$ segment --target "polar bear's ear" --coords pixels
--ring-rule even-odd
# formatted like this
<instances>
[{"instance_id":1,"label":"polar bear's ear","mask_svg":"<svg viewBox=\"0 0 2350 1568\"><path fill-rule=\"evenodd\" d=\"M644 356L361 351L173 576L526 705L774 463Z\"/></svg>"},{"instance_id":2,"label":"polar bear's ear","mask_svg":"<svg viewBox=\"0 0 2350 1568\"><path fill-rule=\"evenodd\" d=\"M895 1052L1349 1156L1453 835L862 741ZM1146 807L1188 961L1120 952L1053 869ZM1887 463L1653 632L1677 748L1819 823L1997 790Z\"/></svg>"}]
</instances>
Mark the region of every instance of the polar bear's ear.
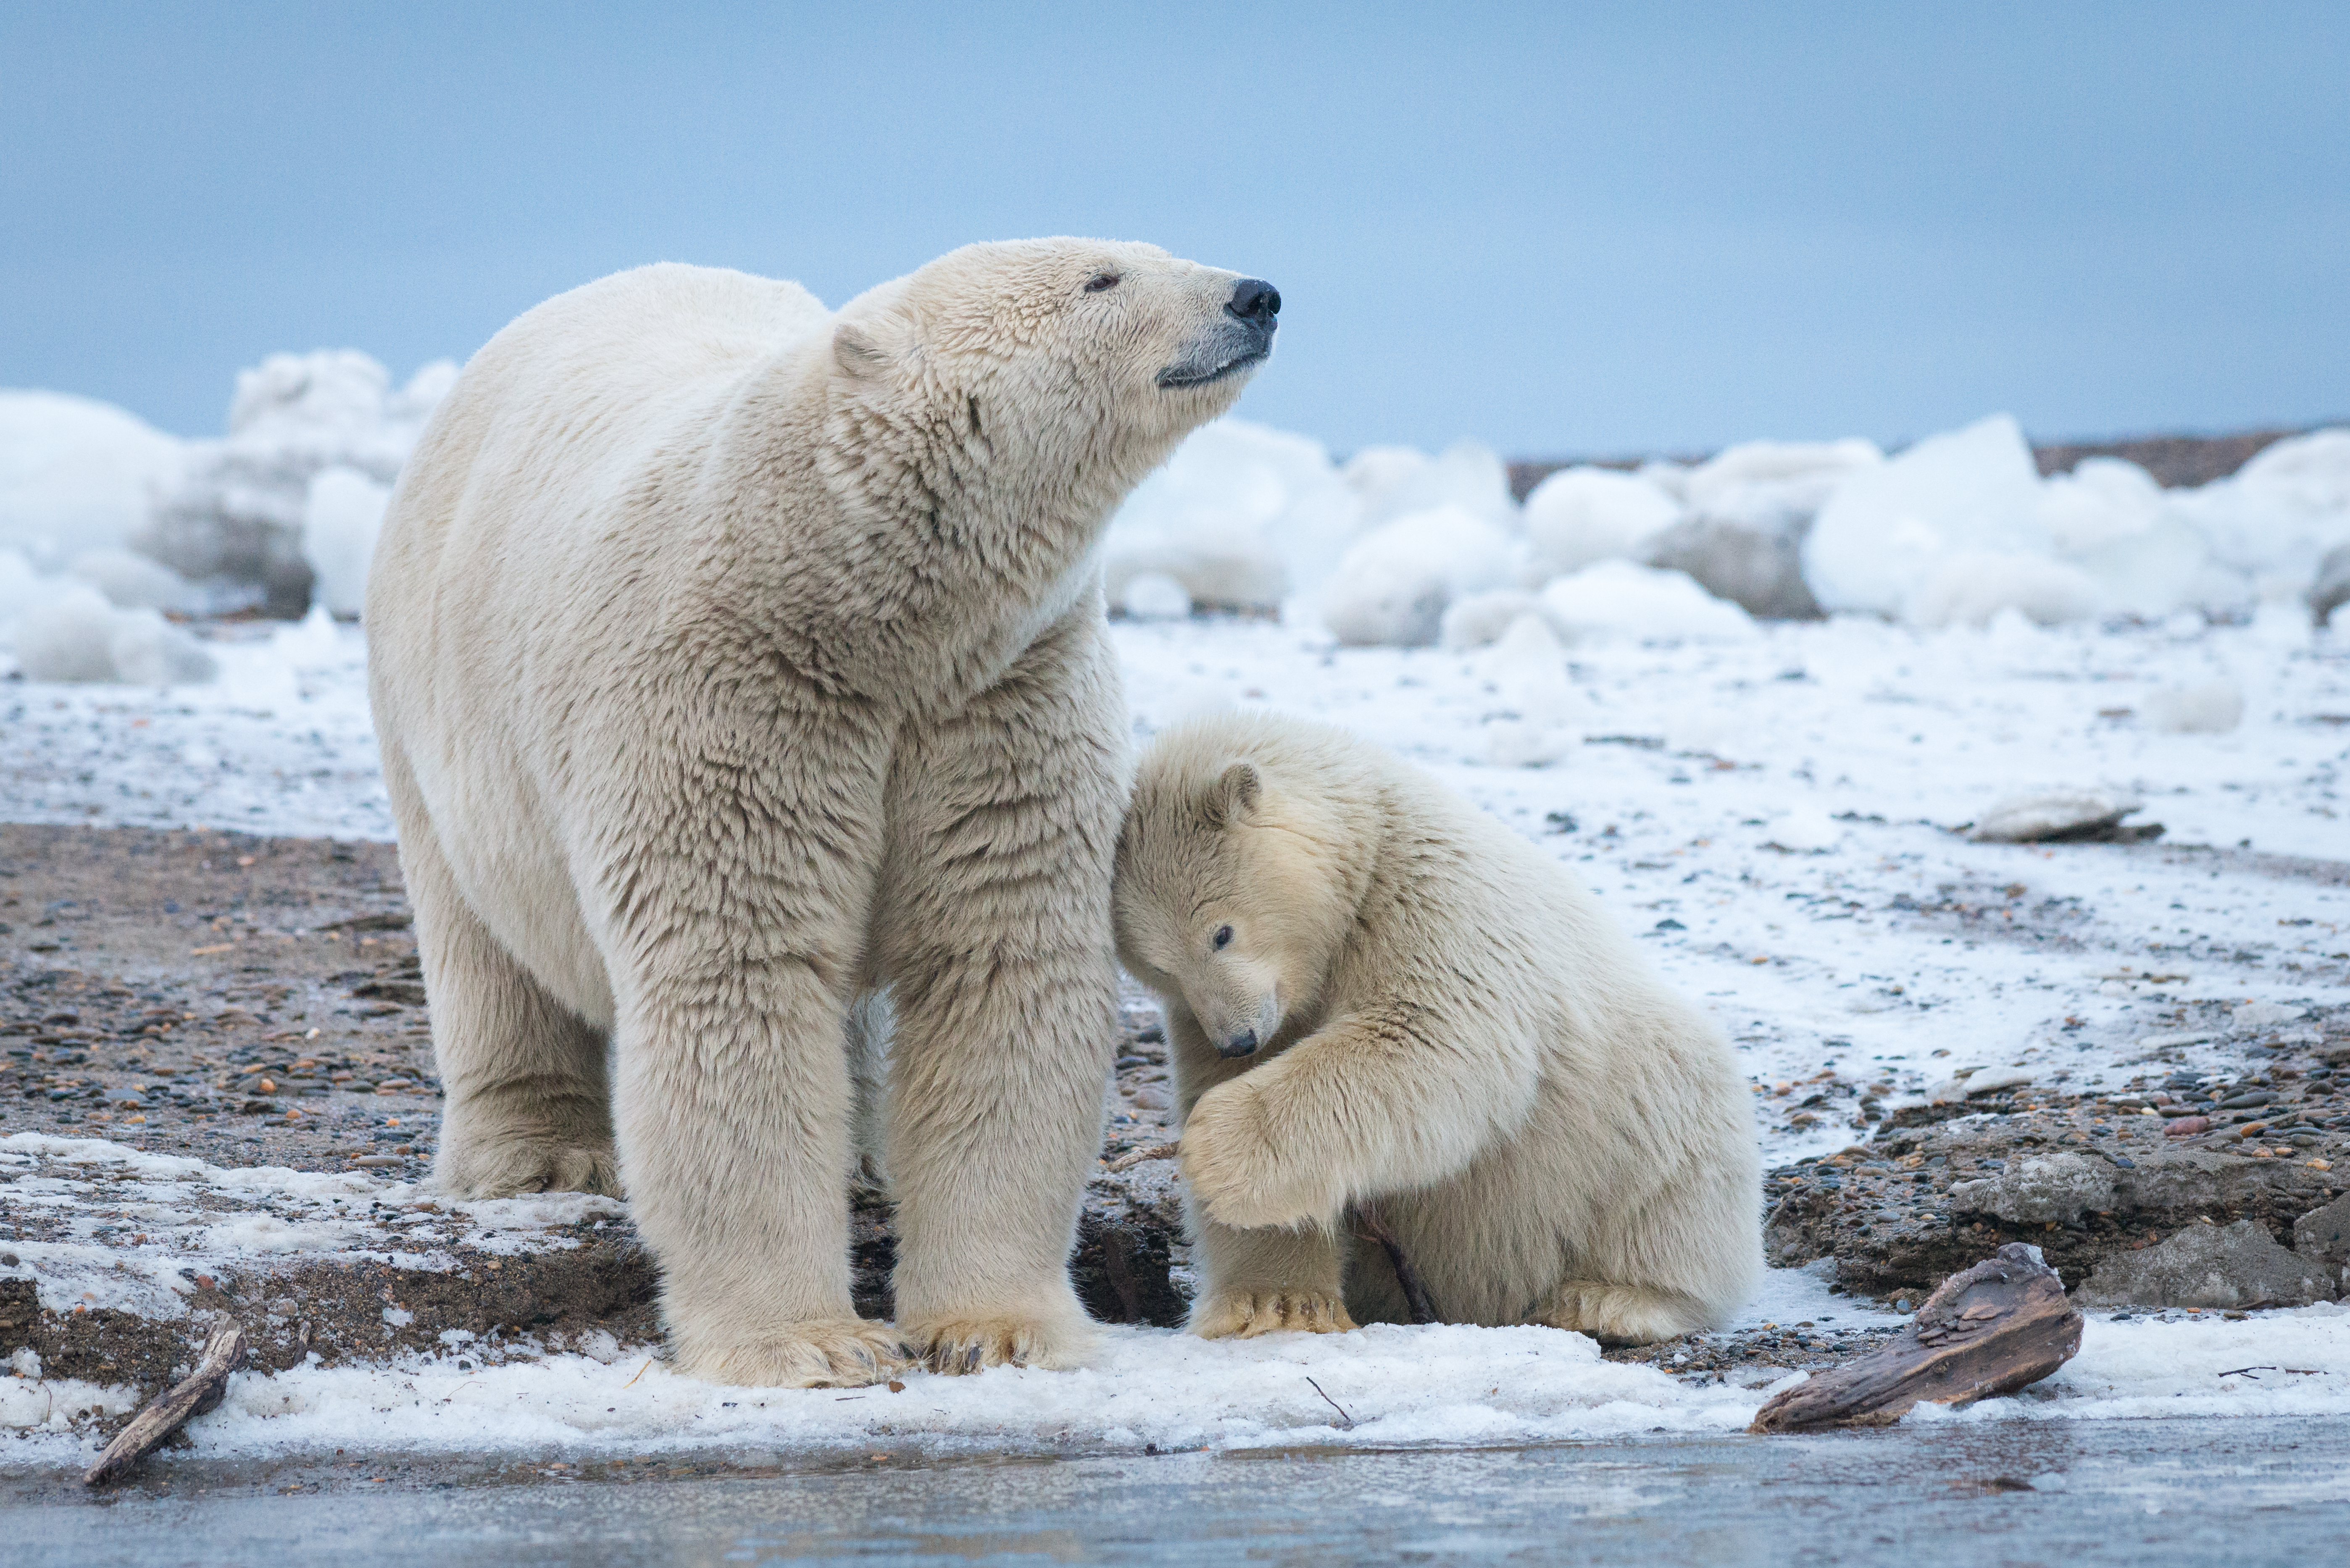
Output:
<instances>
[{"instance_id":1,"label":"polar bear's ear","mask_svg":"<svg viewBox=\"0 0 2350 1568\"><path fill-rule=\"evenodd\" d=\"M875 379L886 373L893 364L893 357L869 327L860 323L843 321L836 329L833 338L833 354L836 365L842 373L853 379Z\"/></svg>"},{"instance_id":2,"label":"polar bear's ear","mask_svg":"<svg viewBox=\"0 0 2350 1568\"><path fill-rule=\"evenodd\" d=\"M1253 764L1244 761L1232 763L1221 774L1211 791L1208 805L1208 815L1217 823L1227 826L1244 819L1255 807L1262 796L1263 785L1263 775Z\"/></svg>"}]
</instances>

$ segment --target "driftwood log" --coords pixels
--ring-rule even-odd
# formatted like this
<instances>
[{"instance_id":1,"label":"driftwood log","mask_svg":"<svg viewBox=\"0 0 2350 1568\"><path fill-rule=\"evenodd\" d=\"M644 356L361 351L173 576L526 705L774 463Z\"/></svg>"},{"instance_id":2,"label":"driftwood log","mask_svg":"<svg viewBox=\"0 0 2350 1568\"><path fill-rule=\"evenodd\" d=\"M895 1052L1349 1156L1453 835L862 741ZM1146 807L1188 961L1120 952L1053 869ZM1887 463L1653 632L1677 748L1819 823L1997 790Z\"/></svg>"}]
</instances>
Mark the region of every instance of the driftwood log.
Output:
<instances>
[{"instance_id":1,"label":"driftwood log","mask_svg":"<svg viewBox=\"0 0 2350 1568\"><path fill-rule=\"evenodd\" d=\"M194 1374L144 1406L82 1477L85 1486L97 1486L120 1474L146 1456L192 1418L214 1408L222 1402L228 1376L244 1364L245 1341L243 1330L232 1322L218 1329L209 1337Z\"/></svg>"},{"instance_id":2,"label":"driftwood log","mask_svg":"<svg viewBox=\"0 0 2350 1568\"><path fill-rule=\"evenodd\" d=\"M1177 1158L1180 1151L1180 1142L1168 1142L1135 1149L1109 1162L1107 1168L1111 1172L1121 1172L1148 1162Z\"/></svg>"},{"instance_id":3,"label":"driftwood log","mask_svg":"<svg viewBox=\"0 0 2350 1568\"><path fill-rule=\"evenodd\" d=\"M2010 1242L1990 1258L1950 1278L1929 1296L1903 1332L1882 1349L1783 1391L1762 1407L1749 1430L1760 1434L1829 1428L1891 1425L1921 1400L1956 1407L2016 1391L2050 1375L2078 1352L2084 1320L2066 1298L2060 1279L2033 1246Z\"/></svg>"}]
</instances>

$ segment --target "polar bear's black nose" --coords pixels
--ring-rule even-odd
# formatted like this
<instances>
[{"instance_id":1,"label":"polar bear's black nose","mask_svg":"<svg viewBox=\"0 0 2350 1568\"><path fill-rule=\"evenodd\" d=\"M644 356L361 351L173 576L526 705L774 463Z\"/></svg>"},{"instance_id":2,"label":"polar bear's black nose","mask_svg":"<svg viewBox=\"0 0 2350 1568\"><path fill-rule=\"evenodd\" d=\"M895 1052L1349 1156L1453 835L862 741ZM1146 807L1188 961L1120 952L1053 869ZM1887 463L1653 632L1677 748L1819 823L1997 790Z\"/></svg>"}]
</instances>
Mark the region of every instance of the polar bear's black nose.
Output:
<instances>
[{"instance_id":1,"label":"polar bear's black nose","mask_svg":"<svg viewBox=\"0 0 2350 1568\"><path fill-rule=\"evenodd\" d=\"M1281 297L1278 291L1270 284L1259 279L1244 278L1237 283L1225 309L1235 317L1269 326L1281 309Z\"/></svg>"},{"instance_id":2,"label":"polar bear's black nose","mask_svg":"<svg viewBox=\"0 0 2350 1568\"><path fill-rule=\"evenodd\" d=\"M1259 1040L1256 1032L1252 1028L1236 1032L1227 1036L1219 1047L1219 1054L1227 1058L1242 1058L1252 1054L1258 1049Z\"/></svg>"}]
</instances>

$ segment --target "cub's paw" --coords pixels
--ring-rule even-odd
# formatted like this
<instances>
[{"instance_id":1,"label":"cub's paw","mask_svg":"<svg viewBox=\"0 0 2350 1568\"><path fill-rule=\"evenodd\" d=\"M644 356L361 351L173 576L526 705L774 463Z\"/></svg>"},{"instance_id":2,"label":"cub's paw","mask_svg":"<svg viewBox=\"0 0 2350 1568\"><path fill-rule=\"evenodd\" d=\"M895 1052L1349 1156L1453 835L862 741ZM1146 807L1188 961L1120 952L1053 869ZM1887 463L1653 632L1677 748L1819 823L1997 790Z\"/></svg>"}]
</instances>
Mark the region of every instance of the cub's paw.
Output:
<instances>
[{"instance_id":1,"label":"cub's paw","mask_svg":"<svg viewBox=\"0 0 2350 1568\"><path fill-rule=\"evenodd\" d=\"M546 1191L577 1191L618 1197L623 1192L616 1156L609 1145L575 1145L527 1137L445 1139L435 1161L432 1185L438 1190L457 1200L504 1198Z\"/></svg>"},{"instance_id":2,"label":"cub's paw","mask_svg":"<svg viewBox=\"0 0 2350 1568\"><path fill-rule=\"evenodd\" d=\"M1556 1288L1548 1307L1537 1320L1558 1328L1586 1334L1607 1345L1639 1345L1671 1339L1708 1325L1711 1318L1693 1299L1675 1293L1593 1282L1566 1282Z\"/></svg>"},{"instance_id":3,"label":"cub's paw","mask_svg":"<svg viewBox=\"0 0 2350 1568\"><path fill-rule=\"evenodd\" d=\"M1204 1338L1251 1337L1275 1332L1340 1333L1357 1328L1338 1295L1311 1288L1256 1292L1236 1291L1215 1293L1194 1306L1188 1325L1191 1333Z\"/></svg>"},{"instance_id":4,"label":"cub's paw","mask_svg":"<svg viewBox=\"0 0 2350 1568\"><path fill-rule=\"evenodd\" d=\"M1270 1141L1263 1094L1244 1077L1223 1084L1202 1096L1184 1122L1179 1157L1182 1176L1192 1195L1217 1222L1238 1229L1295 1225L1335 1216L1345 1195L1314 1174L1307 1160L1285 1158Z\"/></svg>"},{"instance_id":5,"label":"cub's paw","mask_svg":"<svg viewBox=\"0 0 2350 1568\"><path fill-rule=\"evenodd\" d=\"M900 1331L924 1366L936 1373L952 1375L974 1373L991 1366L1005 1365L1062 1370L1079 1365L1093 1344L1093 1334L1083 1320L1057 1321L1036 1317L1008 1315L901 1320Z\"/></svg>"},{"instance_id":6,"label":"cub's paw","mask_svg":"<svg viewBox=\"0 0 2350 1568\"><path fill-rule=\"evenodd\" d=\"M887 1324L852 1318L837 1320L812 1320L730 1341L708 1336L677 1345L674 1364L681 1373L709 1382L755 1387L852 1387L881 1382L911 1365L899 1334Z\"/></svg>"}]
</instances>

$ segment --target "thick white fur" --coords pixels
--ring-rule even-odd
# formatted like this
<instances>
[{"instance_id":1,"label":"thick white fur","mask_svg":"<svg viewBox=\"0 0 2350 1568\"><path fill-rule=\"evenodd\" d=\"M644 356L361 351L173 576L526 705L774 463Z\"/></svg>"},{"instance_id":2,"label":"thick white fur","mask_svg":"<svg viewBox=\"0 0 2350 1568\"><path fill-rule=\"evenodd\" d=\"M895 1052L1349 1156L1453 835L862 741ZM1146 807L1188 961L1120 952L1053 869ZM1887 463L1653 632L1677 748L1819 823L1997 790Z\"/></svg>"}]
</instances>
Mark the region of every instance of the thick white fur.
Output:
<instances>
[{"instance_id":1,"label":"thick white fur","mask_svg":"<svg viewBox=\"0 0 2350 1568\"><path fill-rule=\"evenodd\" d=\"M1094 546L1117 502L1191 429L1228 407L1246 377L1162 389L1157 378L1231 339L1233 275L1131 244L1056 240L967 247L829 314L800 286L729 272L662 265L609 277L538 306L490 341L439 410L400 483L369 582L371 691L448 1096L435 1181L467 1199L546 1189L625 1189L664 1274L663 1304L677 1364L705 1378L760 1385L869 1382L912 1347L942 1369L1070 1362L1089 1338L1065 1271L1115 1030L1108 877L1127 769L1124 704L1104 633ZM846 1186L852 1177L852 1046L893 1012L888 1168L900 1207L896 1328L860 1321L850 1303Z\"/></svg>"},{"instance_id":2,"label":"thick white fur","mask_svg":"<svg viewBox=\"0 0 2350 1568\"><path fill-rule=\"evenodd\" d=\"M1719 1032L1664 984L1575 878L1533 845L1417 770L1343 731L1268 716L1218 716L1166 733L1146 753L1118 848L1114 903L1121 958L1165 1002L1182 1109L1181 1161L1204 1266L1191 1327L1208 1336L1410 1319L1391 1264L1342 1217L1347 1204L1374 1199L1445 1320L1490 1324L1542 1322L1623 1343L1662 1339L1719 1322L1748 1295L1761 1268L1759 1163L1748 1093ZM1214 1044L1253 1028L1266 1043L1253 1057L1225 1059Z\"/></svg>"}]
</instances>

